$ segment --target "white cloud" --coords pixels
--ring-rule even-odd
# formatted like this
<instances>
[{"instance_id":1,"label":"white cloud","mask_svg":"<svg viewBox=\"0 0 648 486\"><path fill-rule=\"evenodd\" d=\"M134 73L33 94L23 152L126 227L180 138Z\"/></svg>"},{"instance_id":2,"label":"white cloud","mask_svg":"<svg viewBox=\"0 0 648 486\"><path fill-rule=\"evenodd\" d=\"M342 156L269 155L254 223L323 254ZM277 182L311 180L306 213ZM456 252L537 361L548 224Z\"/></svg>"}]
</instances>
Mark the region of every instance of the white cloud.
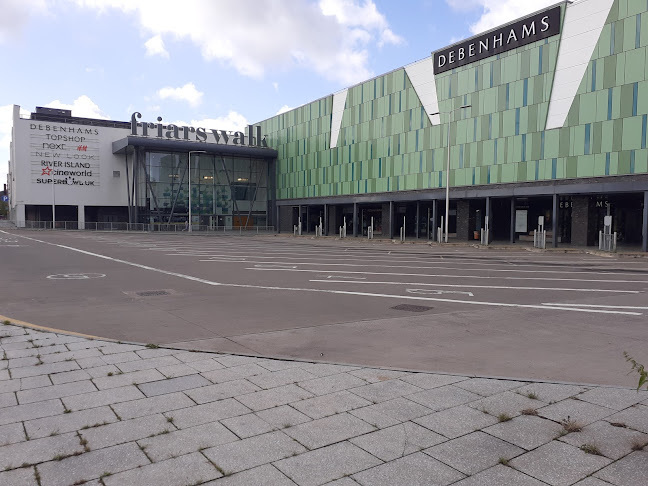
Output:
<instances>
[{"instance_id":1,"label":"white cloud","mask_svg":"<svg viewBox=\"0 0 648 486\"><path fill-rule=\"evenodd\" d=\"M8 41L19 34L31 15L35 14L48 15L48 10L46 0L2 0L2 13L0 16L0 44Z\"/></svg>"},{"instance_id":2,"label":"white cloud","mask_svg":"<svg viewBox=\"0 0 648 486\"><path fill-rule=\"evenodd\" d=\"M65 104L59 100L55 100L43 106L47 107L71 110L73 116L78 117L104 119L109 119L110 117L103 112L96 103L95 103L86 95L82 95L71 103L73 104Z\"/></svg>"},{"instance_id":3,"label":"white cloud","mask_svg":"<svg viewBox=\"0 0 648 486\"><path fill-rule=\"evenodd\" d=\"M275 91L275 92L279 92L279 84L277 82L273 82L272 84Z\"/></svg>"},{"instance_id":4,"label":"white cloud","mask_svg":"<svg viewBox=\"0 0 648 486\"><path fill-rule=\"evenodd\" d=\"M295 107L291 107L287 105L284 105L279 109L275 115L275 116L292 110Z\"/></svg>"},{"instance_id":5,"label":"white cloud","mask_svg":"<svg viewBox=\"0 0 648 486\"><path fill-rule=\"evenodd\" d=\"M162 99L170 99L178 101L186 101L192 106L197 106L202 102L203 92L198 91L193 83L190 82L179 88L165 87L160 89L157 94Z\"/></svg>"},{"instance_id":6,"label":"white cloud","mask_svg":"<svg viewBox=\"0 0 648 486\"><path fill-rule=\"evenodd\" d=\"M241 0L228 4L206 0L142 0L135 2L128 0L68 0L82 6L103 11L114 8L136 15L143 33L168 40L189 40L198 47L205 59L219 61L246 76L262 78L268 69L285 69L299 67L310 69L330 79L349 84L371 77L368 50L370 45L400 44L404 40L391 30L385 16L379 12L373 0L301 0L274 0L263 2L256 0Z\"/></svg>"},{"instance_id":7,"label":"white cloud","mask_svg":"<svg viewBox=\"0 0 648 486\"><path fill-rule=\"evenodd\" d=\"M165 47L164 42L160 35L155 35L145 42L146 54L148 56L160 56L169 59L169 54Z\"/></svg>"},{"instance_id":8,"label":"white cloud","mask_svg":"<svg viewBox=\"0 0 648 486\"><path fill-rule=\"evenodd\" d=\"M205 118L198 120L193 120L189 123L182 121L175 121L170 123L179 126L201 127L207 129L217 129L231 131L242 131L244 132L249 123L246 117L239 113L234 111L231 111L225 116L214 118Z\"/></svg>"},{"instance_id":9,"label":"white cloud","mask_svg":"<svg viewBox=\"0 0 648 486\"><path fill-rule=\"evenodd\" d=\"M474 35L491 29L548 6L556 4L556 0L445 0L453 8L460 11L467 11L478 9L482 10L482 15L475 23L470 25L470 30Z\"/></svg>"}]
</instances>

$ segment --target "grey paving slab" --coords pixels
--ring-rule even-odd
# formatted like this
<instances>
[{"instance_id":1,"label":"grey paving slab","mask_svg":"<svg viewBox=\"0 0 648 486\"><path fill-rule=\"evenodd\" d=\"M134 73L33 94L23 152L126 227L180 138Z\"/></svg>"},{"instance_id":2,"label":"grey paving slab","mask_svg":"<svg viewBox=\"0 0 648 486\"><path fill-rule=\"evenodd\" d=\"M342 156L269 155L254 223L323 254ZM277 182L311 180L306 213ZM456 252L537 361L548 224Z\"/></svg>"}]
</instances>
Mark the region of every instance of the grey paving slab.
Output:
<instances>
[{"instance_id":1,"label":"grey paving slab","mask_svg":"<svg viewBox=\"0 0 648 486\"><path fill-rule=\"evenodd\" d=\"M137 417L189 407L195 405L192 400L182 393L178 392L169 394L114 404L112 407L116 414L124 420Z\"/></svg>"},{"instance_id":2,"label":"grey paving slab","mask_svg":"<svg viewBox=\"0 0 648 486\"><path fill-rule=\"evenodd\" d=\"M25 432L22 423L14 423L0 426L0 446L6 445L18 442L25 441L26 439Z\"/></svg>"},{"instance_id":3,"label":"grey paving slab","mask_svg":"<svg viewBox=\"0 0 648 486\"><path fill-rule=\"evenodd\" d=\"M183 363L180 364L167 366L163 366L156 369L161 373L168 378L173 378L190 375L198 373L195 369Z\"/></svg>"},{"instance_id":4,"label":"grey paving slab","mask_svg":"<svg viewBox=\"0 0 648 486\"><path fill-rule=\"evenodd\" d=\"M473 379L461 381L454 386L456 386L466 390L486 397L507 391L517 389L527 384L524 382L508 380L489 379L483 378L473 378Z\"/></svg>"},{"instance_id":5,"label":"grey paving slab","mask_svg":"<svg viewBox=\"0 0 648 486\"><path fill-rule=\"evenodd\" d=\"M101 352L107 355L112 354L123 353L133 351L140 351L146 349L144 346L137 345L123 344L116 344L104 342L101 347Z\"/></svg>"},{"instance_id":6,"label":"grey paving slab","mask_svg":"<svg viewBox=\"0 0 648 486\"><path fill-rule=\"evenodd\" d=\"M102 357L93 357L89 358L86 358L75 360L81 369L86 369L106 366L109 364L105 362ZM115 366L114 368L115 371L119 371Z\"/></svg>"},{"instance_id":7,"label":"grey paving slab","mask_svg":"<svg viewBox=\"0 0 648 486\"><path fill-rule=\"evenodd\" d=\"M275 359L260 359L256 361L259 365L270 371L278 371L302 367L304 363L301 361L295 361Z\"/></svg>"},{"instance_id":8,"label":"grey paving slab","mask_svg":"<svg viewBox=\"0 0 648 486\"><path fill-rule=\"evenodd\" d=\"M279 430L259 436L225 444L204 450L203 454L227 473L233 473L276 461L306 451L304 447Z\"/></svg>"},{"instance_id":9,"label":"grey paving slab","mask_svg":"<svg viewBox=\"0 0 648 486\"><path fill-rule=\"evenodd\" d=\"M644 451L635 452L606 467L594 474L594 476L610 483L621 486L645 486L648 475L648 451Z\"/></svg>"},{"instance_id":10,"label":"grey paving slab","mask_svg":"<svg viewBox=\"0 0 648 486\"><path fill-rule=\"evenodd\" d=\"M173 356L184 363L187 363L209 359L213 359L219 355L212 353L195 352L187 351L180 351L174 350ZM139 351L138 354L142 354Z\"/></svg>"},{"instance_id":11,"label":"grey paving slab","mask_svg":"<svg viewBox=\"0 0 648 486\"><path fill-rule=\"evenodd\" d=\"M10 378L9 372L7 369L3 369L1 370L0 371L0 381L9 380Z\"/></svg>"},{"instance_id":12,"label":"grey paving slab","mask_svg":"<svg viewBox=\"0 0 648 486\"><path fill-rule=\"evenodd\" d=\"M64 408L60 401L61 400L46 400L48 401L39 402L0 409L0 425L12 423L39 418L57 415L63 413Z\"/></svg>"},{"instance_id":13,"label":"grey paving slab","mask_svg":"<svg viewBox=\"0 0 648 486\"><path fill-rule=\"evenodd\" d=\"M312 419L306 415L287 405L285 405L256 412L256 415L276 429L282 429L303 423L311 421Z\"/></svg>"},{"instance_id":14,"label":"grey paving slab","mask_svg":"<svg viewBox=\"0 0 648 486\"><path fill-rule=\"evenodd\" d=\"M134 352L126 352L122 353L106 355L102 355L102 359L105 363L110 364L117 365L133 361L141 361L141 358Z\"/></svg>"},{"instance_id":15,"label":"grey paving slab","mask_svg":"<svg viewBox=\"0 0 648 486\"><path fill-rule=\"evenodd\" d=\"M145 370L119 374L113 374L110 376L106 376L94 378L94 383L99 390L106 390L130 385L141 384L153 381L164 380L167 378L155 369L149 369Z\"/></svg>"},{"instance_id":16,"label":"grey paving slab","mask_svg":"<svg viewBox=\"0 0 648 486\"><path fill-rule=\"evenodd\" d=\"M561 422L569 419L582 425L586 425L610 416L614 414L614 410L578 400L567 399L560 402L538 409L538 415L548 418L557 422Z\"/></svg>"},{"instance_id":17,"label":"grey paving slab","mask_svg":"<svg viewBox=\"0 0 648 486\"><path fill-rule=\"evenodd\" d=\"M21 380L19 379L13 380L9 379L5 381L0 381L0 393L5 393L17 391L21 389Z\"/></svg>"},{"instance_id":18,"label":"grey paving slab","mask_svg":"<svg viewBox=\"0 0 648 486\"><path fill-rule=\"evenodd\" d=\"M174 349L156 348L152 349L145 349L134 352L142 359L155 358L178 354L178 351Z\"/></svg>"},{"instance_id":19,"label":"grey paving slab","mask_svg":"<svg viewBox=\"0 0 648 486\"><path fill-rule=\"evenodd\" d=\"M374 403L377 403L408 395L411 395L421 391L421 388L415 386L397 379L394 379L363 386L351 389L351 392Z\"/></svg>"},{"instance_id":20,"label":"grey paving slab","mask_svg":"<svg viewBox=\"0 0 648 486\"><path fill-rule=\"evenodd\" d=\"M80 410L129 401L140 399L146 397L135 386L132 385L119 388L104 390L86 394L67 397L61 399L68 409L74 410Z\"/></svg>"},{"instance_id":21,"label":"grey paving slab","mask_svg":"<svg viewBox=\"0 0 648 486\"><path fill-rule=\"evenodd\" d=\"M358 437L349 439L350 442L386 462L430 447L446 441L446 438L414 423L410 422L397 425Z\"/></svg>"},{"instance_id":22,"label":"grey paving slab","mask_svg":"<svg viewBox=\"0 0 648 486\"><path fill-rule=\"evenodd\" d=\"M93 379L107 377L111 372L113 376L114 375L119 375L120 371L115 365L107 365L105 364L97 366L88 368L83 368Z\"/></svg>"},{"instance_id":23,"label":"grey paving slab","mask_svg":"<svg viewBox=\"0 0 648 486\"><path fill-rule=\"evenodd\" d=\"M26 468L22 468L4 472L0 472L0 484L14 486L38 486L35 476L35 472L33 467Z\"/></svg>"},{"instance_id":24,"label":"grey paving slab","mask_svg":"<svg viewBox=\"0 0 648 486\"><path fill-rule=\"evenodd\" d=\"M629 408L605 418L605 420L611 423L621 423L633 429L646 433L648 433L648 407L641 405L637 405L637 406Z\"/></svg>"},{"instance_id":25,"label":"grey paving slab","mask_svg":"<svg viewBox=\"0 0 648 486\"><path fill-rule=\"evenodd\" d=\"M79 367L75 361L64 361L55 363L19 368L12 370L12 378L23 378L54 373L69 371L79 369Z\"/></svg>"},{"instance_id":26,"label":"grey paving slab","mask_svg":"<svg viewBox=\"0 0 648 486\"><path fill-rule=\"evenodd\" d=\"M577 432L571 433L561 438L560 440L576 447L580 447L584 445L595 445L603 455L611 459L615 460L633 452L633 447L640 445L648 445L648 435L631 429L619 427L615 427L604 421L599 421L584 427L581 432Z\"/></svg>"},{"instance_id":27,"label":"grey paving slab","mask_svg":"<svg viewBox=\"0 0 648 486\"><path fill-rule=\"evenodd\" d=\"M6 407L13 406L17 405L18 403L16 399L16 394L12 392L9 392L5 393L0 393L0 408Z\"/></svg>"},{"instance_id":28,"label":"grey paving slab","mask_svg":"<svg viewBox=\"0 0 648 486\"><path fill-rule=\"evenodd\" d=\"M520 457L514 459L509 463L513 468L553 486L567 486L581 480L609 464L611 460L607 458L586 453L574 447L559 441L553 441Z\"/></svg>"},{"instance_id":29,"label":"grey paving slab","mask_svg":"<svg viewBox=\"0 0 648 486\"><path fill-rule=\"evenodd\" d=\"M45 375L40 375L42 376L37 376L24 378L20 379L21 390L26 390L30 389L43 387L52 385L52 382L49 376Z\"/></svg>"},{"instance_id":30,"label":"grey paving slab","mask_svg":"<svg viewBox=\"0 0 648 486\"><path fill-rule=\"evenodd\" d=\"M293 384L275 388L237 397L237 400L254 411L264 410L265 409L287 404L313 397L313 394Z\"/></svg>"},{"instance_id":31,"label":"grey paving slab","mask_svg":"<svg viewBox=\"0 0 648 486\"><path fill-rule=\"evenodd\" d=\"M172 459L148 465L113 475L103 479L106 486L126 486L151 484L157 486L185 486L209 481L222 476L201 453L193 453Z\"/></svg>"},{"instance_id":32,"label":"grey paving slab","mask_svg":"<svg viewBox=\"0 0 648 486\"><path fill-rule=\"evenodd\" d=\"M444 486L463 478L463 474L427 455L422 453L416 453L356 474L351 477L364 486L386 485L395 486L427 486L432 485Z\"/></svg>"},{"instance_id":33,"label":"grey paving slab","mask_svg":"<svg viewBox=\"0 0 648 486\"><path fill-rule=\"evenodd\" d=\"M234 399L226 399L219 401L172 411L166 412L165 416L173 418L173 424L179 428L185 428L203 424L227 418L246 414L252 411Z\"/></svg>"},{"instance_id":34,"label":"grey paving slab","mask_svg":"<svg viewBox=\"0 0 648 486\"><path fill-rule=\"evenodd\" d=\"M254 414L246 414L221 420L221 423L240 438L243 439L254 436L263 434L276 429L274 427Z\"/></svg>"},{"instance_id":35,"label":"grey paving slab","mask_svg":"<svg viewBox=\"0 0 648 486\"><path fill-rule=\"evenodd\" d=\"M10 359L6 360L6 367L14 370L18 368L37 365L40 359L35 356L30 356L28 357Z\"/></svg>"},{"instance_id":36,"label":"grey paving slab","mask_svg":"<svg viewBox=\"0 0 648 486\"><path fill-rule=\"evenodd\" d=\"M315 378L315 376L308 372L298 368L289 368L287 369L272 372L268 372L248 377L247 380L256 385L262 389L268 389L308 380Z\"/></svg>"},{"instance_id":37,"label":"grey paving slab","mask_svg":"<svg viewBox=\"0 0 648 486\"><path fill-rule=\"evenodd\" d=\"M32 403L57 398L95 392L98 390L90 380L81 381L57 385L52 385L48 387L44 387L16 392L18 399L21 404Z\"/></svg>"},{"instance_id":38,"label":"grey paving slab","mask_svg":"<svg viewBox=\"0 0 648 486\"><path fill-rule=\"evenodd\" d=\"M99 350L95 348L91 348L93 349L70 351L45 355L41 357L42 361L45 363L51 363L69 360L73 359L76 360L85 358L98 357L102 356Z\"/></svg>"},{"instance_id":39,"label":"grey paving slab","mask_svg":"<svg viewBox=\"0 0 648 486\"><path fill-rule=\"evenodd\" d=\"M282 472L300 486L318 486L354 473L379 465L381 461L363 450L347 442L340 443L276 462L275 466Z\"/></svg>"},{"instance_id":40,"label":"grey paving slab","mask_svg":"<svg viewBox=\"0 0 648 486\"><path fill-rule=\"evenodd\" d=\"M58 345L60 346L44 347L38 347L40 348L33 347L28 349L10 350L6 351L6 354L9 359L40 355L43 356L47 354L51 354L59 352L67 352L68 350L64 345Z\"/></svg>"},{"instance_id":41,"label":"grey paving slab","mask_svg":"<svg viewBox=\"0 0 648 486\"><path fill-rule=\"evenodd\" d=\"M458 376L423 373L412 373L403 376L399 379L423 389L430 389L435 388L468 380L468 377Z\"/></svg>"},{"instance_id":42,"label":"grey paving slab","mask_svg":"<svg viewBox=\"0 0 648 486\"><path fill-rule=\"evenodd\" d=\"M101 407L63 414L23 422L28 435L31 439L49 436L52 434L58 434L80 430L84 427L97 424L110 423L119 420L108 406Z\"/></svg>"},{"instance_id":43,"label":"grey paving slab","mask_svg":"<svg viewBox=\"0 0 648 486\"><path fill-rule=\"evenodd\" d=\"M202 387L204 386L211 385L211 382L198 374L175 378L170 378L158 381L151 382L139 385L138 388L148 397L155 396Z\"/></svg>"},{"instance_id":44,"label":"grey paving slab","mask_svg":"<svg viewBox=\"0 0 648 486\"><path fill-rule=\"evenodd\" d=\"M475 475L457 482L452 486L544 486L545 484L510 467L498 465L494 467L483 471Z\"/></svg>"},{"instance_id":45,"label":"grey paving slab","mask_svg":"<svg viewBox=\"0 0 648 486\"><path fill-rule=\"evenodd\" d=\"M336 392L366 385L368 383L361 379L347 373L340 373L321 377L308 381L300 382L299 386L316 395L324 395Z\"/></svg>"},{"instance_id":46,"label":"grey paving slab","mask_svg":"<svg viewBox=\"0 0 648 486\"><path fill-rule=\"evenodd\" d=\"M361 418L360 412L364 411L374 413L376 412L395 420L399 423L415 419L431 413L432 410L420 404L402 397L391 400L382 402L365 408L361 410L357 410L358 414L353 414Z\"/></svg>"},{"instance_id":47,"label":"grey paving slab","mask_svg":"<svg viewBox=\"0 0 648 486\"><path fill-rule=\"evenodd\" d=\"M555 439L560 434L563 429L561 425L549 420L535 416L521 415L509 421L498 423L482 430L485 432L527 450L532 450Z\"/></svg>"},{"instance_id":48,"label":"grey paving slab","mask_svg":"<svg viewBox=\"0 0 648 486\"><path fill-rule=\"evenodd\" d=\"M60 455L66 455L83 452L84 448L80 445L78 436L73 433L69 433L60 436L37 439L12 444L0 447L0 469L18 467L24 463L33 464L51 460Z\"/></svg>"},{"instance_id":49,"label":"grey paving slab","mask_svg":"<svg viewBox=\"0 0 648 486\"><path fill-rule=\"evenodd\" d=\"M253 384L245 380L236 380L234 381L211 385L200 388L186 391L186 394L197 403L201 404L252 393L261 389Z\"/></svg>"},{"instance_id":50,"label":"grey paving slab","mask_svg":"<svg viewBox=\"0 0 648 486\"><path fill-rule=\"evenodd\" d=\"M423 452L467 475L471 475L498 464L499 458L510 459L524 453L525 450L477 430L473 433L456 438L427 449Z\"/></svg>"},{"instance_id":51,"label":"grey paving slab","mask_svg":"<svg viewBox=\"0 0 648 486\"><path fill-rule=\"evenodd\" d=\"M358 483L354 480L348 477L343 477L345 478L340 479L327 483L326 482L326 486L358 486L359 483Z\"/></svg>"},{"instance_id":52,"label":"grey paving slab","mask_svg":"<svg viewBox=\"0 0 648 486\"><path fill-rule=\"evenodd\" d=\"M573 486L610 486L611 483L605 482L592 476L589 477L584 479L574 484Z\"/></svg>"},{"instance_id":53,"label":"grey paving slab","mask_svg":"<svg viewBox=\"0 0 648 486\"><path fill-rule=\"evenodd\" d=\"M138 440L138 444L145 448L146 453L152 461L157 462L204 449L239 440L239 438L218 422L213 422L198 426Z\"/></svg>"},{"instance_id":54,"label":"grey paving slab","mask_svg":"<svg viewBox=\"0 0 648 486\"><path fill-rule=\"evenodd\" d=\"M314 419L317 419L367 406L373 403L348 391L341 391L332 394L320 396L313 398L307 399L294 403L292 406L296 409Z\"/></svg>"},{"instance_id":55,"label":"grey paving slab","mask_svg":"<svg viewBox=\"0 0 648 486\"><path fill-rule=\"evenodd\" d=\"M226 367L232 367L247 364L254 364L258 363L259 359L254 357L233 355L224 355L214 358L219 362ZM264 368L266 371L268 370Z\"/></svg>"},{"instance_id":56,"label":"grey paving slab","mask_svg":"<svg viewBox=\"0 0 648 486\"><path fill-rule=\"evenodd\" d=\"M172 356L160 356L162 357L157 357L126 362L117 364L117 367L125 373L129 372L138 371L157 368L163 366L167 366L180 364L181 361Z\"/></svg>"},{"instance_id":57,"label":"grey paving slab","mask_svg":"<svg viewBox=\"0 0 648 486\"><path fill-rule=\"evenodd\" d=\"M233 367L218 369L211 371L201 372L202 375L214 383L221 383L238 380L248 377L269 372L267 370L255 364L245 364Z\"/></svg>"},{"instance_id":58,"label":"grey paving slab","mask_svg":"<svg viewBox=\"0 0 648 486\"><path fill-rule=\"evenodd\" d=\"M114 474L151 463L135 443L128 443L85 453L81 455L67 458L60 461L49 462L38 466L41 479L41 486L68 486L96 479L107 473Z\"/></svg>"},{"instance_id":59,"label":"grey paving slab","mask_svg":"<svg viewBox=\"0 0 648 486\"><path fill-rule=\"evenodd\" d=\"M397 379L409 375L405 372L395 371L389 370L385 370L374 368L361 368L363 369L356 370L349 372L353 375L363 379L370 383L375 383L385 381L392 379Z\"/></svg>"},{"instance_id":60,"label":"grey paving slab","mask_svg":"<svg viewBox=\"0 0 648 486\"><path fill-rule=\"evenodd\" d=\"M536 409L548 405L540 400L531 399L523 395L508 391L484 398L470 403L469 406L478 410L485 411L495 416L502 414L508 415L512 417L517 416L525 409Z\"/></svg>"},{"instance_id":61,"label":"grey paving slab","mask_svg":"<svg viewBox=\"0 0 648 486\"><path fill-rule=\"evenodd\" d=\"M92 377L87 371L79 369L77 370L59 373L53 374L50 377L53 384L56 385L86 380L90 380Z\"/></svg>"},{"instance_id":62,"label":"grey paving slab","mask_svg":"<svg viewBox=\"0 0 648 486\"><path fill-rule=\"evenodd\" d=\"M89 447L93 450L116 445L149 437L167 431L175 430L175 428L162 414L158 414L129 420L126 420L96 427L81 430L80 433L88 442Z\"/></svg>"},{"instance_id":63,"label":"grey paving slab","mask_svg":"<svg viewBox=\"0 0 648 486\"><path fill-rule=\"evenodd\" d=\"M367 433L375 431L375 427L347 413L340 414L298 425L283 430L289 435L311 450L338 442Z\"/></svg>"},{"instance_id":64,"label":"grey paving slab","mask_svg":"<svg viewBox=\"0 0 648 486\"><path fill-rule=\"evenodd\" d=\"M438 411L471 402L482 398L481 396L451 385L444 386L423 391L409 396L407 398L420 404L434 411Z\"/></svg>"},{"instance_id":65,"label":"grey paving slab","mask_svg":"<svg viewBox=\"0 0 648 486\"><path fill-rule=\"evenodd\" d=\"M446 437L453 439L484 428L497 423L497 419L493 416L464 405L462 405L413 419L414 422L421 425Z\"/></svg>"},{"instance_id":66,"label":"grey paving slab","mask_svg":"<svg viewBox=\"0 0 648 486\"><path fill-rule=\"evenodd\" d=\"M648 399L648 392L644 391L639 392L629 389L621 389L598 387L578 395L578 399L591 403L619 411L625 409L642 401Z\"/></svg>"},{"instance_id":67,"label":"grey paving slab","mask_svg":"<svg viewBox=\"0 0 648 486\"><path fill-rule=\"evenodd\" d=\"M305 363L301 368L319 377L329 376L335 374L344 373L356 370L361 369L361 367L354 366L340 365L335 364L313 363Z\"/></svg>"},{"instance_id":68,"label":"grey paving slab","mask_svg":"<svg viewBox=\"0 0 648 486\"><path fill-rule=\"evenodd\" d=\"M275 467L271 465L264 465L252 469L221 478L211 482L203 484L205 486L295 486L295 483L289 479Z\"/></svg>"},{"instance_id":69,"label":"grey paving slab","mask_svg":"<svg viewBox=\"0 0 648 486\"><path fill-rule=\"evenodd\" d=\"M225 369L223 365L219 363L216 359L205 359L207 360L194 361L186 364L198 372L208 372L221 369ZM268 371L262 368L260 368L266 372Z\"/></svg>"}]
</instances>

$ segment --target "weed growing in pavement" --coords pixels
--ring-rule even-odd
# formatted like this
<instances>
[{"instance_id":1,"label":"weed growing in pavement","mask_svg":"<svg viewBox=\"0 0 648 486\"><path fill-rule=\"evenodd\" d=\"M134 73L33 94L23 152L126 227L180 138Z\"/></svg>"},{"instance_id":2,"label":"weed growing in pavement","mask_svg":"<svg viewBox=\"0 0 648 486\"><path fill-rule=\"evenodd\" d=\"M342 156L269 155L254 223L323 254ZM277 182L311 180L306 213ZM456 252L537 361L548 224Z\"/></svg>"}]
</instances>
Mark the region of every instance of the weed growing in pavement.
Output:
<instances>
[{"instance_id":1,"label":"weed growing in pavement","mask_svg":"<svg viewBox=\"0 0 648 486\"><path fill-rule=\"evenodd\" d=\"M107 376L113 376L113 372L109 372L108 371Z\"/></svg>"},{"instance_id":2,"label":"weed growing in pavement","mask_svg":"<svg viewBox=\"0 0 648 486\"><path fill-rule=\"evenodd\" d=\"M582 451L588 454L596 455L601 456L603 455L597 446L593 444L582 444L580 448Z\"/></svg>"},{"instance_id":3,"label":"weed growing in pavement","mask_svg":"<svg viewBox=\"0 0 648 486\"><path fill-rule=\"evenodd\" d=\"M504 457L500 457L498 461L498 463L502 465L507 466L509 465L509 460Z\"/></svg>"},{"instance_id":4,"label":"weed growing in pavement","mask_svg":"<svg viewBox=\"0 0 648 486\"><path fill-rule=\"evenodd\" d=\"M174 422L174 418L172 417L168 417L166 418L167 422L172 423Z\"/></svg>"},{"instance_id":5,"label":"weed growing in pavement","mask_svg":"<svg viewBox=\"0 0 648 486\"><path fill-rule=\"evenodd\" d=\"M639 439L635 439L632 444L631 449L634 451L639 451L644 449L648 444L648 442L645 441L647 440Z\"/></svg>"},{"instance_id":6,"label":"weed growing in pavement","mask_svg":"<svg viewBox=\"0 0 648 486\"><path fill-rule=\"evenodd\" d=\"M527 398L536 400L537 398L538 400L538 395L534 392L529 392L526 394Z\"/></svg>"},{"instance_id":7,"label":"weed growing in pavement","mask_svg":"<svg viewBox=\"0 0 648 486\"><path fill-rule=\"evenodd\" d=\"M102 479L106 477L110 476L113 474L110 472L105 472L101 474L100 479Z\"/></svg>"},{"instance_id":8,"label":"weed growing in pavement","mask_svg":"<svg viewBox=\"0 0 648 486\"><path fill-rule=\"evenodd\" d=\"M8 320L4 320L2 321L3 325L9 325L12 323Z\"/></svg>"},{"instance_id":9,"label":"weed growing in pavement","mask_svg":"<svg viewBox=\"0 0 648 486\"><path fill-rule=\"evenodd\" d=\"M158 349L159 347L159 345L154 344L150 343L148 344L146 344L145 347L151 349Z\"/></svg>"},{"instance_id":10,"label":"weed growing in pavement","mask_svg":"<svg viewBox=\"0 0 648 486\"><path fill-rule=\"evenodd\" d=\"M561 422L562 425L564 430L568 433L576 432L580 432L582 430L583 426L583 425L578 422L573 420L568 416L567 418L568 419Z\"/></svg>"},{"instance_id":11,"label":"weed growing in pavement","mask_svg":"<svg viewBox=\"0 0 648 486\"><path fill-rule=\"evenodd\" d=\"M623 428L627 428L627 425L625 423L619 422L611 422L610 425L616 427Z\"/></svg>"},{"instance_id":12,"label":"weed growing in pavement","mask_svg":"<svg viewBox=\"0 0 648 486\"><path fill-rule=\"evenodd\" d=\"M521 411L521 414L526 415L533 416L537 416L538 414L537 410L532 408L528 408Z\"/></svg>"},{"instance_id":13,"label":"weed growing in pavement","mask_svg":"<svg viewBox=\"0 0 648 486\"><path fill-rule=\"evenodd\" d=\"M506 422L511 420L512 418L511 416L505 413L502 413L497 416L499 422Z\"/></svg>"}]
</instances>

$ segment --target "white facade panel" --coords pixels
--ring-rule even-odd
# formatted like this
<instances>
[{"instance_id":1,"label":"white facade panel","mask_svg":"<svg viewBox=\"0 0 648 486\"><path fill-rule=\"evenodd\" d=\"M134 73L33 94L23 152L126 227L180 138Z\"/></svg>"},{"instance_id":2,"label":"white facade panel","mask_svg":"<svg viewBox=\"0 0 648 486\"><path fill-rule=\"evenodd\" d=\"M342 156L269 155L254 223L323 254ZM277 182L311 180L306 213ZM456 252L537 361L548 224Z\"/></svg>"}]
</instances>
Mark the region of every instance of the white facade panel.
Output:
<instances>
[{"instance_id":1,"label":"white facade panel","mask_svg":"<svg viewBox=\"0 0 648 486\"><path fill-rule=\"evenodd\" d=\"M550 100L546 128L551 129L559 128L563 126L593 53L614 0L585 0L576 4L571 4L567 6L557 61L553 87Z\"/></svg>"},{"instance_id":2,"label":"white facade panel","mask_svg":"<svg viewBox=\"0 0 648 486\"><path fill-rule=\"evenodd\" d=\"M432 125L436 125L440 124L440 115L431 116L431 113L436 113L439 111L438 98L434 73L434 66L432 56L429 57L405 67L405 70L425 110Z\"/></svg>"},{"instance_id":3,"label":"white facade panel","mask_svg":"<svg viewBox=\"0 0 648 486\"><path fill-rule=\"evenodd\" d=\"M332 112L330 148L334 148L337 147L338 139L343 115L346 103L348 89L345 89L338 92L333 95L333 103Z\"/></svg>"}]
</instances>

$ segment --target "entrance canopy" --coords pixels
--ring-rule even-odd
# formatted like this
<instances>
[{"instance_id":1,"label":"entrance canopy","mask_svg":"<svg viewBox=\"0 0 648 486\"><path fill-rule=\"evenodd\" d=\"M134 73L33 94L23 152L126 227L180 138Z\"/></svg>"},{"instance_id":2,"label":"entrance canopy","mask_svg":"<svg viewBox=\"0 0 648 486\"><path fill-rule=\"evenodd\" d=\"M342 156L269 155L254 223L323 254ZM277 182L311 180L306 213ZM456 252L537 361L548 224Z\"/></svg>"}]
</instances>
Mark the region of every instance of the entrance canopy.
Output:
<instances>
[{"instance_id":1,"label":"entrance canopy","mask_svg":"<svg viewBox=\"0 0 648 486\"><path fill-rule=\"evenodd\" d=\"M113 143L113 154L125 154L129 148L140 148L148 150L154 150L178 152L201 151L212 154L228 155L242 157L246 157L276 160L278 153L276 150L271 148L262 148L253 146L221 144L169 139L163 139L135 136L128 136Z\"/></svg>"}]
</instances>

